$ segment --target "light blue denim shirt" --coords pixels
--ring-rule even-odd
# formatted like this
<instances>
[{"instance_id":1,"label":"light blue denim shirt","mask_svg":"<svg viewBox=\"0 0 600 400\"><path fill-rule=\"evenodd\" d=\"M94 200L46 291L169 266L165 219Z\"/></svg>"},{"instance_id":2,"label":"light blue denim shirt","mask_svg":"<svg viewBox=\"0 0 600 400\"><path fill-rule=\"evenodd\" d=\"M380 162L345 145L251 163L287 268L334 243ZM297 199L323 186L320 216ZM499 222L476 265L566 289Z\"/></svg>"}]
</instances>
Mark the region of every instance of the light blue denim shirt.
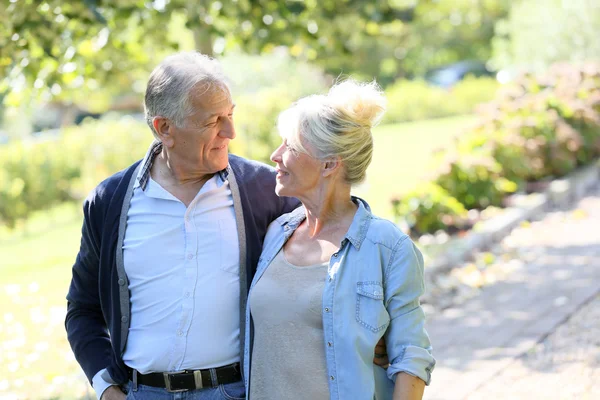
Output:
<instances>
[{"instance_id":1,"label":"light blue denim shirt","mask_svg":"<svg viewBox=\"0 0 600 400\"><path fill-rule=\"evenodd\" d=\"M429 338L424 327L425 317L418 299L424 292L422 255L407 235L403 233L391 222L372 215L367 204L363 200L353 197L358 209L339 251L331 256L323 294L323 317L324 341L331 399L391 399L396 375L400 371L418 377L429 384L435 363ZM275 256L305 217L305 209L301 207L276 219L269 227L255 276L250 288L251 292ZM246 328L244 378L249 393L251 349L253 334L251 315L249 305L246 310ZM373 364L374 348L381 336L385 336L390 365L387 371Z\"/></svg>"}]
</instances>

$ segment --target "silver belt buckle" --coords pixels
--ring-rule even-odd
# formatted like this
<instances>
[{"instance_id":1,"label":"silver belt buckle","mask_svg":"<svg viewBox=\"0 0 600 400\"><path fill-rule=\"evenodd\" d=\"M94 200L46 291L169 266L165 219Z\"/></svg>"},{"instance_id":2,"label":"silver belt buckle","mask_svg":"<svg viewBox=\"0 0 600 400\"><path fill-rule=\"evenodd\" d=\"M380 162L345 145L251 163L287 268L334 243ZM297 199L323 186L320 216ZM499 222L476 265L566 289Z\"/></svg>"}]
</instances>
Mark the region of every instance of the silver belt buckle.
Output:
<instances>
[{"instance_id":1,"label":"silver belt buckle","mask_svg":"<svg viewBox=\"0 0 600 400\"><path fill-rule=\"evenodd\" d=\"M202 377L201 372L200 370L194 370L193 372L196 389L202 389L203 387Z\"/></svg>"},{"instance_id":2,"label":"silver belt buckle","mask_svg":"<svg viewBox=\"0 0 600 400\"><path fill-rule=\"evenodd\" d=\"M190 389L172 389L171 386L171 375L175 375L184 373L186 371L179 371L181 372L176 372L166 373L168 372L163 373L166 391L171 393L182 392L188 391Z\"/></svg>"}]
</instances>

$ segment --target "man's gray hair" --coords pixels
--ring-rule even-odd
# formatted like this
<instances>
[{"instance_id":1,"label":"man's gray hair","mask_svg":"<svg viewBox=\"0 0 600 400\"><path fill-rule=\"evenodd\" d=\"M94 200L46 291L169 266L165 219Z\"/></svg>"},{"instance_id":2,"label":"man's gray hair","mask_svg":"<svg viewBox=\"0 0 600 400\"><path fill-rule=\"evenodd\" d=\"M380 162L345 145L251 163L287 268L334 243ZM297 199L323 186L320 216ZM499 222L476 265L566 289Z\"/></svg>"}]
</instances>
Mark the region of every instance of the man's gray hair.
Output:
<instances>
[{"instance_id":1,"label":"man's gray hair","mask_svg":"<svg viewBox=\"0 0 600 400\"><path fill-rule=\"evenodd\" d=\"M152 72L149 79L145 96L145 119L156 138L158 133L154 130L153 121L155 117L160 116L172 120L177 127L182 127L186 118L194 112L190 103L190 92L197 84L204 84L206 92L211 91L215 86L229 90L229 85L218 61L201 53L192 51L179 53L169 56L159 65Z\"/></svg>"}]
</instances>

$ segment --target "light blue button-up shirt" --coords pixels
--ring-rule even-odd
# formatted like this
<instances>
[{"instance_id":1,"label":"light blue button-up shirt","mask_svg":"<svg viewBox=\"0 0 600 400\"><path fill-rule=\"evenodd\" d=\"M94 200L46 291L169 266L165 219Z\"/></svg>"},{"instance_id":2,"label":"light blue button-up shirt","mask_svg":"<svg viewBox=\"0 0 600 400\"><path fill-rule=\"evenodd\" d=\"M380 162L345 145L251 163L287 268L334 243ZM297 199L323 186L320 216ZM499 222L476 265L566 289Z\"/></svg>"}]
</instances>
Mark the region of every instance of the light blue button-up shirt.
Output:
<instances>
[{"instance_id":1,"label":"light blue button-up shirt","mask_svg":"<svg viewBox=\"0 0 600 400\"><path fill-rule=\"evenodd\" d=\"M144 188L139 182L143 173L139 173L127 217L127 227L123 247L124 263L131 295L131 319L128 339L123 358L125 365L142 373L176 371L187 369L201 369L218 367L240 361L239 274L239 244L232 196L228 181L216 174L205 183L188 207L149 177ZM93 377L93 385L98 398L114 382L104 368Z\"/></svg>"},{"instance_id":2,"label":"light blue button-up shirt","mask_svg":"<svg viewBox=\"0 0 600 400\"><path fill-rule=\"evenodd\" d=\"M338 252L331 256L323 296L323 328L330 396L331 399L392 399L396 374L401 371L417 377L429 384L435 363L429 338L425 329L425 316L418 299L424 292L422 255L407 235L402 233L392 222L373 216L365 202L357 198L352 198L359 207ZM262 253L250 292L260 279L274 257L305 217L305 209L301 207L290 213L282 216L271 224L266 236ZM252 321L249 307L247 307L244 373L247 389L249 393L252 332ZM374 348L381 336L385 337L390 365L387 371L373 364Z\"/></svg>"}]
</instances>

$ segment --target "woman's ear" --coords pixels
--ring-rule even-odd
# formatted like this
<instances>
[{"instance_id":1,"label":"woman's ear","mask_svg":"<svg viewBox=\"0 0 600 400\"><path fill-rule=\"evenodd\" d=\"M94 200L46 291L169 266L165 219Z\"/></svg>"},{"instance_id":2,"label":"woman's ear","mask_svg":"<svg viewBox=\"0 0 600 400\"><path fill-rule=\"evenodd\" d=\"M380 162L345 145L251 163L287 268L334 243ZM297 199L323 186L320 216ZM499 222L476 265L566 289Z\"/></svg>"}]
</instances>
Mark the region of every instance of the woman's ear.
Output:
<instances>
[{"instance_id":1,"label":"woman's ear","mask_svg":"<svg viewBox=\"0 0 600 400\"><path fill-rule=\"evenodd\" d=\"M174 144L174 139L172 133L172 124L170 120L164 117L157 116L153 119L152 123L156 133L159 139L163 144L165 146L171 148Z\"/></svg>"},{"instance_id":2,"label":"woman's ear","mask_svg":"<svg viewBox=\"0 0 600 400\"><path fill-rule=\"evenodd\" d=\"M341 161L338 157L334 159L330 159L324 162L323 163L323 172L322 172L324 177L330 176L334 174L339 170L341 165Z\"/></svg>"}]
</instances>

